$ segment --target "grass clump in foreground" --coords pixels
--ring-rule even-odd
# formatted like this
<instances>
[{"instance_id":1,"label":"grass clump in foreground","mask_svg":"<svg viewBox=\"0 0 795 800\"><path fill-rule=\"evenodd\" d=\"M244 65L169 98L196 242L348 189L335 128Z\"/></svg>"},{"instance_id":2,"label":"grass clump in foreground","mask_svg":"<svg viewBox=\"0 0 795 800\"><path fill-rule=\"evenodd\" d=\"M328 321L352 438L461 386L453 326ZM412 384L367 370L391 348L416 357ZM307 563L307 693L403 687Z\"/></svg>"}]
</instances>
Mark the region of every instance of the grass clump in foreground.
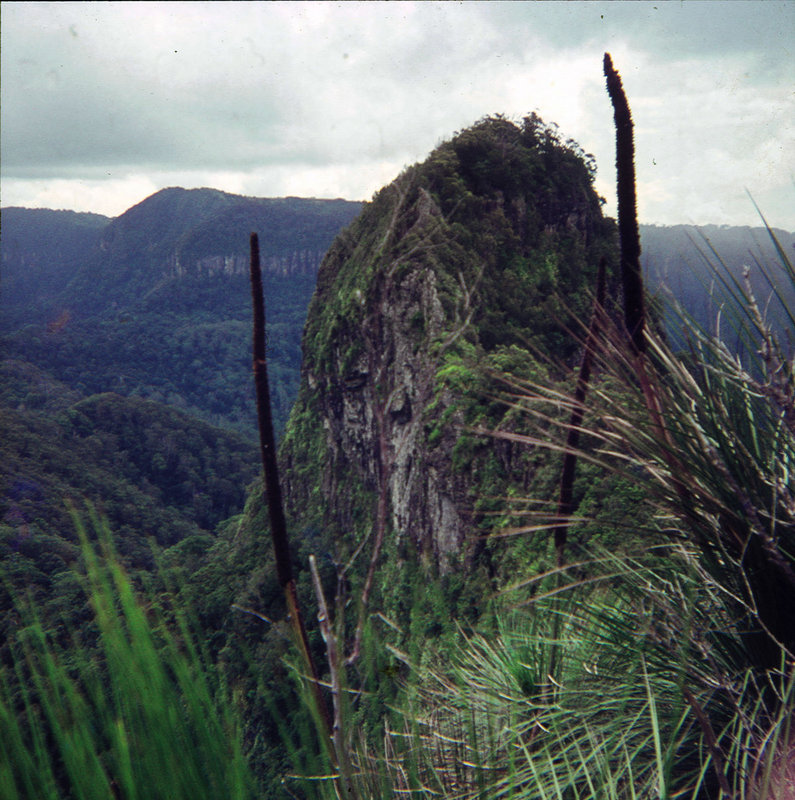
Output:
<instances>
[{"instance_id":1,"label":"grass clump in foreground","mask_svg":"<svg viewBox=\"0 0 795 800\"><path fill-rule=\"evenodd\" d=\"M587 551L577 562L516 584L504 595L496 629L463 635L447 663L415 670L403 693L403 725L385 725L383 748L360 745L353 757L364 797L378 775L389 797L536 800L790 800L795 782L795 650L792 633L795 584L791 579L795 557L795 374L792 350L780 344L746 285L728 280L724 322L745 344L743 361L724 342L683 320L688 347L675 353L660 333L646 331L645 374L638 380L637 353L622 331L605 324L599 346L587 436L598 445L579 455L633 480L657 509L654 527L637 535L624 554ZM780 278L795 288L795 269L783 252L780 274L770 281L773 302L784 302ZM560 396L550 389L527 387L528 408L560 404ZM574 528L580 521L575 513L567 522ZM528 436L529 446L544 444Z\"/></svg>"},{"instance_id":2,"label":"grass clump in foreground","mask_svg":"<svg viewBox=\"0 0 795 800\"><path fill-rule=\"evenodd\" d=\"M242 750L236 721L212 679L184 617L175 611L175 625L167 627L163 614L136 597L132 584L113 554L109 530L94 519L100 542L98 554L79 519L75 517L86 567L86 580L98 640L95 648L86 647L72 631L72 647L59 646L37 617L35 609L22 602L19 608L20 623L8 647L9 660L0 671L0 796L5 800L77 798L81 800L190 799L213 797L243 800L254 797L253 784Z\"/></svg>"}]
</instances>

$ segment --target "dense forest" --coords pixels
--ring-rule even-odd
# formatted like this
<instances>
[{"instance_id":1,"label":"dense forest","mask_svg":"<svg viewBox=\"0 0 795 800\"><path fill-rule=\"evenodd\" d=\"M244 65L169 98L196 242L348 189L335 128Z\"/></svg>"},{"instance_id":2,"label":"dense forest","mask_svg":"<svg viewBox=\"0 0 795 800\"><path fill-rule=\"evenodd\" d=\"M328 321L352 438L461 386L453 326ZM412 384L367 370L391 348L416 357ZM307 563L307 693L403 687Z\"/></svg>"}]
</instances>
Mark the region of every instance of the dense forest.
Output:
<instances>
[{"instance_id":1,"label":"dense forest","mask_svg":"<svg viewBox=\"0 0 795 800\"><path fill-rule=\"evenodd\" d=\"M488 117L442 144L363 205L338 201L245 199L212 190L163 190L116 218L3 208L0 399L0 551L3 642L0 646L0 793L3 797L458 798L784 798L791 783L794 636L787 610L793 595L795 399L791 336L795 298L791 232L641 227L649 316L642 349L627 334L624 312L626 244L593 188L595 164L579 147L533 114L520 122ZM285 615L285 565L276 563L256 447L256 409L251 374L248 232L260 234L267 324L267 361L290 543L289 572L300 611ZM308 630L304 650L291 631L300 614Z\"/></svg>"},{"instance_id":2,"label":"dense forest","mask_svg":"<svg viewBox=\"0 0 795 800\"><path fill-rule=\"evenodd\" d=\"M248 199L212 190L170 190L157 193L114 220L97 215L39 209L2 209L2 290L0 294L0 345L3 357L31 363L81 395L109 392L165 403L219 426L256 438L256 421L250 394L248 257L246 251L247 233L256 228L262 237L265 287L268 299L269 363L276 428L282 431L298 391L303 327L322 257L336 235L358 214L362 204L338 201ZM674 227L641 226L644 268L650 291L675 299L702 325L713 324L723 291L709 265L713 251L720 256L733 280L739 280L745 263L770 265L777 275L775 248L764 228ZM761 298L771 293L759 269L750 276ZM777 239L788 252L795 243L793 234L776 230ZM773 305L774 321L779 330L788 323L780 306ZM781 284L785 303L791 300L785 281Z\"/></svg>"},{"instance_id":3,"label":"dense forest","mask_svg":"<svg viewBox=\"0 0 795 800\"><path fill-rule=\"evenodd\" d=\"M83 395L108 392L166 403L206 421L251 436L255 435L255 419L249 396L250 361L247 349L249 306L247 235L254 228L262 234L266 287L270 301L269 327L274 413L282 429L297 389L300 360L300 337L319 262L336 234L358 213L361 204L344 201L246 198L213 190L166 189L153 195L113 220L93 215L11 208L3 209L3 287L0 299L0 331L3 356L32 363Z\"/></svg>"}]
</instances>

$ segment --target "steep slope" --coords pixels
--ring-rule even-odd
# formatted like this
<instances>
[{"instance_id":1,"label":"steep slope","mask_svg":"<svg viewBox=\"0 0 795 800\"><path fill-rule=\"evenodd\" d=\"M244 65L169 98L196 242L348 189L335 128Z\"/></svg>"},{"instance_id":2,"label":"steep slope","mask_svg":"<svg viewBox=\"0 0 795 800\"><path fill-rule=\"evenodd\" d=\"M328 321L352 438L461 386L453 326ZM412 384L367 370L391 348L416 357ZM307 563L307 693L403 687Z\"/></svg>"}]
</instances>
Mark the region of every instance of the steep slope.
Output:
<instances>
[{"instance_id":1,"label":"steep slope","mask_svg":"<svg viewBox=\"0 0 795 800\"><path fill-rule=\"evenodd\" d=\"M357 214L360 204L343 201L324 201L289 198L247 198L210 189L189 190L174 188L160 190L109 223L98 245L66 290L63 303L76 315L93 316L113 311L173 308L175 302L183 306L187 303L196 309L196 292L208 283L215 284L214 299L228 309L229 296L241 300L238 284L247 277L247 235L253 230L260 232L267 271L282 277L316 271L320 258L337 232ZM225 292L218 292L218 279L225 279ZM199 298L198 308L206 304Z\"/></svg>"},{"instance_id":2,"label":"steep slope","mask_svg":"<svg viewBox=\"0 0 795 800\"><path fill-rule=\"evenodd\" d=\"M227 520L243 511L246 486L253 480L258 466L255 448L231 432L218 430L160 404L107 394L83 399L29 364L0 360L0 670L8 670L30 688L20 655L13 656L32 613L50 643L68 653L69 663L104 665L106 653L100 646L95 606L89 601L86 559L67 502L72 504L92 539L102 527L93 524L83 501L89 501L108 526L115 550L136 587L144 586L149 603L156 605L166 585L172 590L201 567ZM6 707L15 693L4 680L3 701Z\"/></svg>"},{"instance_id":3,"label":"steep slope","mask_svg":"<svg viewBox=\"0 0 795 800\"><path fill-rule=\"evenodd\" d=\"M316 629L317 597L308 576L309 556L313 554L333 609L339 652L363 654L347 676L353 691L363 690L356 715L356 729L377 731L385 719L406 659L428 665L458 625L469 627L489 617L489 598L509 580L542 572L548 564L549 538L491 536L516 520L505 497L554 498L560 460L546 448L526 448L479 433L477 428L518 430L530 420L504 402L506 386L492 376L506 372L547 385L560 381L566 389L578 359L578 344L563 328L590 314L589 294L600 259L615 260L615 223L603 217L589 160L532 116L518 126L501 118L486 119L437 148L425 162L409 168L368 203L358 218L336 238L322 262L303 337L301 387L279 450L297 590L321 671L326 663L321 636ZM238 526L224 531L191 582L197 617L214 633L213 644L244 704L255 767L278 780L278 731L270 720L290 685L277 658L286 648L281 627L267 622L285 617L284 594L277 581L261 487L253 488ZM266 704L243 666L254 652L258 673L270 676ZM587 474L574 490L578 501L589 491ZM608 513L623 514L627 504L619 501ZM563 362L560 369L548 366L544 356ZM545 423L538 422L533 432L546 436ZM366 591L367 615L359 606Z\"/></svg>"},{"instance_id":4,"label":"steep slope","mask_svg":"<svg viewBox=\"0 0 795 800\"><path fill-rule=\"evenodd\" d=\"M7 207L2 209L0 243L0 331L12 330L22 325L44 322L52 318L52 307L97 244L110 219L101 215L44 209L31 209Z\"/></svg>"},{"instance_id":5,"label":"steep slope","mask_svg":"<svg viewBox=\"0 0 795 800\"><path fill-rule=\"evenodd\" d=\"M563 330L588 314L588 293L601 255L614 255L614 224L603 218L590 166L574 145L564 144L534 116L519 127L502 118L486 119L435 150L423 164L410 168L374 198L354 224L338 237L323 262L304 334L301 389L288 426L283 453L292 510L305 529L322 531L341 561L370 535L397 555L413 550L442 573L470 561L479 548L479 525L489 528L488 499L527 489L539 478L531 456L468 432L474 426L511 425L504 407L494 402L490 369L513 369L527 376L547 375L534 352L571 362L578 346Z\"/></svg>"}]
</instances>

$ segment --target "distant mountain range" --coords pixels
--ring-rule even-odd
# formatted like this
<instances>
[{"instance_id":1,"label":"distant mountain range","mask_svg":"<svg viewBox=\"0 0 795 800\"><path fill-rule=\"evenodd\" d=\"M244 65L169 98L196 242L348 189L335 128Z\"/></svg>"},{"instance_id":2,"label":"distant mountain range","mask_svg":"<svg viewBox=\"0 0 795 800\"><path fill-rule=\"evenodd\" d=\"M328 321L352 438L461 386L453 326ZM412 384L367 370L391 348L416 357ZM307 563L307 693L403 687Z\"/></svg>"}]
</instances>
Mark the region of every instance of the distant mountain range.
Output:
<instances>
[{"instance_id":1,"label":"distant mountain range","mask_svg":"<svg viewBox=\"0 0 795 800\"><path fill-rule=\"evenodd\" d=\"M707 225L698 227L679 225L675 226L641 226L642 262L649 290L658 294L668 302L675 301L706 330L714 332L719 313L723 309L723 334L730 337L732 318L726 304L728 295L749 286L772 327L785 338L792 335L792 324L783 306L774 296L772 283L790 308L795 308L795 292L791 281L785 277L779 247L791 262L795 261L795 233L777 229ZM669 313L669 329L676 330L675 314ZM748 285L743 276L747 267Z\"/></svg>"},{"instance_id":2,"label":"distant mountain range","mask_svg":"<svg viewBox=\"0 0 795 800\"><path fill-rule=\"evenodd\" d=\"M0 583L0 615L11 623L12 596L31 592L48 612L78 614L81 607L68 566L80 557L66 501L84 513L83 500L91 501L113 529L115 546L128 568L150 570L154 567L150 538L165 552L165 562L186 571L212 546L218 526L243 511L247 488L258 472L250 346L249 233L259 232L265 269L271 378L276 422L282 428L297 389L300 366L300 337L321 258L339 231L358 214L361 204L342 201L243 198L212 190L165 189L115 219L66 211L3 208L0 283L0 553L4 578Z\"/></svg>"},{"instance_id":3,"label":"distant mountain range","mask_svg":"<svg viewBox=\"0 0 795 800\"><path fill-rule=\"evenodd\" d=\"M362 204L340 200L246 198L210 189L188 190L173 188L156 193L115 219L64 211L12 208L2 209L2 287L0 291L0 330L4 354L31 362L84 395L109 391L166 402L215 424L232 427L253 437L255 421L250 387L248 248L250 231L259 232L263 260L276 423L282 427L297 389L301 332L321 258L338 232L358 214Z\"/></svg>"},{"instance_id":4,"label":"distant mountain range","mask_svg":"<svg viewBox=\"0 0 795 800\"><path fill-rule=\"evenodd\" d=\"M2 208L2 298L0 302L0 326L6 331L31 322L51 322L65 310L81 317L97 317L120 310L141 311L168 304L182 290L181 279L248 276L248 233L259 232L266 272L277 278L316 274L320 259L338 231L358 214L361 203L293 198L270 199L241 197L210 189L186 190L174 187L156 193L114 219L92 214L40 209Z\"/></svg>"}]
</instances>

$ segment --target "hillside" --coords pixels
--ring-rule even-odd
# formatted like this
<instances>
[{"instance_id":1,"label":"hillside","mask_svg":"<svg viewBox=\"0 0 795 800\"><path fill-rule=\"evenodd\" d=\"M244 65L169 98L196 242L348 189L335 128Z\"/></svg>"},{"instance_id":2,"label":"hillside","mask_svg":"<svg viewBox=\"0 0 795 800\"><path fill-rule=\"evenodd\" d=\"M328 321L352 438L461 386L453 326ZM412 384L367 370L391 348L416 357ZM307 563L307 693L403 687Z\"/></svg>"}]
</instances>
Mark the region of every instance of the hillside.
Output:
<instances>
[{"instance_id":1,"label":"hillside","mask_svg":"<svg viewBox=\"0 0 795 800\"><path fill-rule=\"evenodd\" d=\"M441 796L606 797L651 796L667 787L684 796L718 797L729 779L740 787L774 731L792 714L793 682L782 669L795 632L780 598L791 596L793 375L772 348L762 352L753 378L721 342L680 358L652 324L648 360L627 345L615 307L608 301L583 420L564 570L554 570L562 453L577 375L597 264L607 266L609 295L618 298L616 228L593 189L593 161L533 114L518 125L500 117L482 119L403 172L332 237L330 229L354 209L341 201L252 201L209 190L160 192L108 224L46 304L46 318L8 333L2 347L21 358L0 361L0 510L2 725L16 737L12 781L42 774L53 795L83 773L60 768L75 752L61 730L79 735L88 760L100 753L98 780L124 772L133 791L157 781L165 753L194 753L193 780L206 787L202 750L185 743L221 710L224 722L208 736L223 766L239 746L239 797ZM252 432L247 259L230 228L258 229L264 213L274 226L265 243L270 360L278 416L284 420L298 382L298 329L309 304L301 345L300 389L284 433L280 455L296 593L310 630L302 663L288 632L282 571L276 569L253 447L194 418L198 415ZM709 277L700 236L707 235L735 280L746 262L761 269L771 255L755 231L645 228L645 272L684 287L684 302L698 311L697 281ZM135 606L122 571L76 547L75 526L62 502L87 499L108 518L115 546L143 600ZM308 685L320 686L334 715L333 736L307 705ZM154 752L154 778L133 781L131 752ZM332 242L318 268L312 249L316 222ZM190 734L168 741L169 724L188 714ZM93 615L83 575L101 580ZM29 596L43 627L19 604ZM781 761L776 751L764 754L765 770Z\"/></svg>"},{"instance_id":2,"label":"hillside","mask_svg":"<svg viewBox=\"0 0 795 800\"><path fill-rule=\"evenodd\" d=\"M44 209L31 209L8 207L1 210L0 222L0 334L26 324L48 321L58 303L58 299L92 250L97 246L103 231L111 220L101 215Z\"/></svg>"},{"instance_id":3,"label":"hillside","mask_svg":"<svg viewBox=\"0 0 795 800\"><path fill-rule=\"evenodd\" d=\"M534 353L546 353L565 363L576 355L577 343L564 334L575 318L588 317L588 296L600 257L614 258L614 224L603 217L587 165L578 152L567 149L534 117L520 127L500 118L487 119L433 151L427 161L408 170L378 194L352 227L337 239L322 266L303 338L302 386L288 426L284 452L290 499L296 509L316 508L343 559L373 527L400 552L410 547L443 572L470 562L486 521L478 502L513 490L529 493L537 477L526 454L512 453L465 431L475 426L500 427L506 413L490 403L491 371L506 368L546 372Z\"/></svg>"},{"instance_id":4,"label":"hillside","mask_svg":"<svg viewBox=\"0 0 795 800\"><path fill-rule=\"evenodd\" d=\"M337 752L351 757L352 783L386 786L385 795L411 786L403 767L427 756L418 771L446 797L492 782L490 796L556 797L562 784L572 796L625 797L640 785L653 794L662 783L659 740L665 738L671 785L706 787L703 796L718 796L726 781L719 752L706 775L710 753L693 745L712 724L744 725L715 698L715 676L725 663L744 676L785 651L756 645L769 634L740 598L744 579L756 581L768 610L777 600L765 594L765 572L723 548L733 534L750 552L764 511L749 521L734 489L774 470L787 475L793 449L749 456L735 444L757 447L756 421L766 443L785 441L781 414L792 414L792 375L781 369L786 396L754 385L721 343L690 368L652 331L662 363L647 362L655 384L646 396L638 355L623 343L621 329L600 343L574 489L569 568L557 573L551 543L569 402L581 353L582 322L588 318L597 263L607 260L610 296L617 297L615 223L603 217L586 157L531 116L520 127L500 118L486 119L445 143L378 193L353 224L337 237L321 266L303 337L301 387L282 442L281 457L298 589L310 630L310 643L334 702L334 723L349 726ZM272 777L277 700L289 705L288 677L273 660L281 633L270 621L283 616L260 488L250 495L239 529L220 539L196 581L207 591L200 612L217 625L219 606L253 609L251 616L228 615L222 660L249 700L243 704L254 767ZM645 229L646 267L668 280L687 269L689 278L711 274L699 249L699 231ZM705 230L732 277L746 264L768 267L771 247L753 233ZM237 665L251 648L277 677L265 700L257 698L253 678ZM791 533L791 491L783 489L769 529ZM592 729L604 730L616 749L608 756L590 737ZM550 772L540 778L533 748L539 741ZM763 509L772 484L762 481L753 507ZM301 766L300 751L290 774L317 775L317 766ZM297 749L307 741L282 727L279 735ZM739 706L754 696L720 684ZM554 729L535 724L539 708L549 712ZM765 462L752 477L740 474L755 457ZM319 567L313 590L306 569L311 555ZM572 739L583 746L583 760L572 766ZM518 750L526 754L527 771L514 773ZM732 749L732 779L746 780ZM633 759L624 759L628 730L633 737ZM693 485L699 513L685 502ZM665 404L665 428L653 399ZM354 697L346 709L338 685ZM609 762L604 784L593 777ZM635 763L651 764L639 778ZM684 250L678 262L666 247ZM403 699L404 717L391 713ZM780 702L786 714L792 694Z\"/></svg>"},{"instance_id":5,"label":"hillside","mask_svg":"<svg viewBox=\"0 0 795 800\"><path fill-rule=\"evenodd\" d=\"M314 554L331 603L356 615L356 601L372 568L370 611L396 623L382 638L401 651L430 659L459 625L474 625L488 611L488 597L519 570L543 571L549 542L490 538L515 520L502 498L548 496L557 480L557 460L546 451L516 447L472 431L475 426L516 429L522 421L493 395L507 388L491 379L494 369L544 381L567 381L568 368L550 369L534 353L558 353L564 364L576 363L578 346L563 331L573 314L588 314L590 288L600 256L615 257L614 223L603 216L583 154L561 143L534 117L520 127L500 118L486 120L454 137L379 192L350 226L338 235L322 263L303 336L301 386L281 447L282 476L299 591L308 619L314 620L316 603L307 572L308 557ZM282 628L260 622L284 617L284 596L277 581L261 489L253 489L239 526L222 534L191 582L191 604L206 626L232 681L240 689L255 769L278 786L279 736L269 709L294 703L283 680L270 683L265 707L244 666L251 653L267 673L284 677ZM389 681L367 705L368 722L376 722L399 685ZM615 498L594 516L627 514L633 502L615 485ZM361 668L404 672L396 660L379 655ZM599 481L587 474L576 489L579 500ZM316 653L323 660L321 639L310 621ZM380 641L381 626L373 623L369 641Z\"/></svg>"},{"instance_id":6,"label":"hillside","mask_svg":"<svg viewBox=\"0 0 795 800\"><path fill-rule=\"evenodd\" d=\"M344 201L245 198L213 190L166 189L151 196L112 221L88 215L20 209L2 210L3 291L0 295L0 345L6 356L31 362L82 394L113 392L167 403L212 423L255 436L251 396L249 338L248 235L258 230L263 246L276 420L283 426L298 387L300 337L320 260L337 232L357 214L361 204Z\"/></svg>"},{"instance_id":7,"label":"hillside","mask_svg":"<svg viewBox=\"0 0 795 800\"><path fill-rule=\"evenodd\" d=\"M299 388L301 335L321 259L336 234L354 219L362 204L337 201L245 198L209 189L189 191L177 188L160 191L115 219L73 212L11 208L2 209L2 278L0 288L0 346L6 356L29 361L81 393L115 392L167 403L207 421L253 436L255 423L250 393L247 235L253 230L260 232L265 273L272 384L277 427L282 430ZM777 263L773 246L764 228L641 226L642 259L650 291L673 296L704 326L714 325L719 303L708 298L717 281L707 262L718 263L712 247L735 280L740 280L743 265L751 265L751 281L761 301L771 292L759 266ZM506 305L499 295L487 328L500 338ZM780 305L772 304L768 313L779 331L787 325ZM795 239L792 233L775 231L782 245L791 251Z\"/></svg>"},{"instance_id":8,"label":"hillside","mask_svg":"<svg viewBox=\"0 0 795 800\"><path fill-rule=\"evenodd\" d=\"M80 560L76 532L68 505L83 513L87 501L109 521L116 549L127 566L134 571L154 569L152 542L168 554L169 548L180 547L180 567L189 568L190 560L207 551L220 524L243 510L246 487L257 476L257 449L233 433L219 430L175 410L148 401L111 394L94 395L84 398L28 363L0 360L0 559L7 582L0 594L0 610L9 612L12 595L31 591L45 613L63 603L62 589L75 583L70 569Z\"/></svg>"}]
</instances>

